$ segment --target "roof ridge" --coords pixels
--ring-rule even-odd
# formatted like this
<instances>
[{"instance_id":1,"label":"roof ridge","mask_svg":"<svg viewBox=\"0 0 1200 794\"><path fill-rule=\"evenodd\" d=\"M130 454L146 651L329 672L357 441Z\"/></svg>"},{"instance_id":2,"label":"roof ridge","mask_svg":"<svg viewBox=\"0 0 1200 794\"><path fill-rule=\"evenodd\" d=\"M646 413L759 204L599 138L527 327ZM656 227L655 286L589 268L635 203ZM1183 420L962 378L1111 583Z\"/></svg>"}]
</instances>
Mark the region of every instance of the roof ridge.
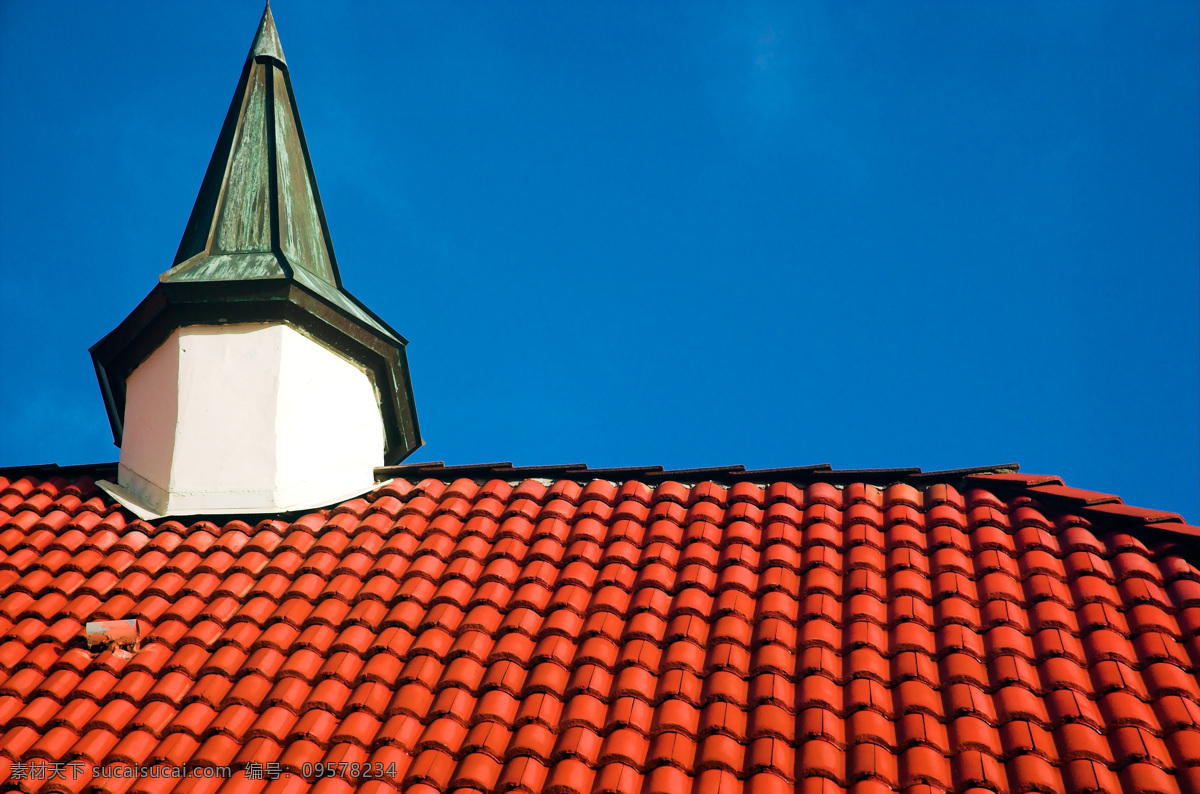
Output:
<instances>
[{"instance_id":1,"label":"roof ridge","mask_svg":"<svg viewBox=\"0 0 1200 794\"><path fill-rule=\"evenodd\" d=\"M0 466L0 476L21 475L35 474L39 476L43 473L53 476L82 475L95 474L104 475L115 474L118 466L118 461L61 465L57 463L47 463L23 465Z\"/></svg>"},{"instance_id":2,"label":"roof ridge","mask_svg":"<svg viewBox=\"0 0 1200 794\"><path fill-rule=\"evenodd\" d=\"M1024 496L1035 502L1042 502L1070 508L1088 520L1101 524L1110 524L1115 521L1132 521L1140 524L1139 528L1162 531L1200 539L1200 527L1188 525L1182 515L1172 512L1128 505L1118 496L1101 492L1069 487L1058 476L1030 474L1019 475L1015 473L979 473L968 475L964 480L969 484L986 485L991 489L1013 491L1012 497Z\"/></svg>"},{"instance_id":3,"label":"roof ridge","mask_svg":"<svg viewBox=\"0 0 1200 794\"><path fill-rule=\"evenodd\" d=\"M581 463L527 466L515 466L510 462L452 465L448 466L442 461L380 467L375 470L376 480L382 480L397 477L438 478L444 475L468 478L508 479L541 477L586 480L636 476L648 482L678 481L686 483L712 482L732 484L738 482L831 482L836 485L845 482L866 482L875 486L916 481L931 483L979 474L1009 474L1019 471L1019 464L1011 463L924 472L918 467L862 469L835 469L828 463L776 468L748 469L742 464L710 467L667 469L660 465L591 468Z\"/></svg>"},{"instance_id":4,"label":"roof ridge","mask_svg":"<svg viewBox=\"0 0 1200 794\"><path fill-rule=\"evenodd\" d=\"M740 464L724 466L668 469L660 465L591 468L586 463L576 463L516 466L507 461L501 462L447 465L443 460L378 467L374 470L377 482L396 477L410 478L414 476L437 478L446 475L471 479L486 476L490 479L505 479L542 477L565 479L623 479L647 477L657 481L674 480L684 482L779 482L795 480L807 482L852 481L878 485L919 480L923 483L933 483L952 478L994 474L1000 475L1015 474L1020 464L1012 463L954 469L924 471L918 467L859 469L836 469L827 463L775 468L749 469ZM38 475L107 474L115 471L119 463L113 462L62 465L57 463L0 466L0 476L33 474ZM1062 480L1056 477L1040 477L1061 486Z\"/></svg>"},{"instance_id":5,"label":"roof ridge","mask_svg":"<svg viewBox=\"0 0 1200 794\"><path fill-rule=\"evenodd\" d=\"M747 469L742 465L671 469L659 465L591 468L582 463L548 465L514 466L511 462L447 465L442 460L380 467L374 470L377 482L399 478L415 481L430 479L449 481L457 479L492 480L558 479L584 483L595 480L628 481L638 480L650 486L672 481L691 487L706 481L729 487L737 483L788 483L804 487L818 482L839 486L860 483L881 487L904 483L919 488L943 482L959 488L985 487L1012 499L1024 497L1036 503L1047 503L1068 509L1093 523L1112 529L1146 530L1200 539L1200 527L1189 525L1180 513L1128 505L1117 495L1070 487L1058 476L1020 473L1017 462L956 469L923 471L919 468L835 469L828 463L782 468ZM55 463L0 467L0 478L34 476L44 480L52 477L111 476L117 468L116 462L62 466Z\"/></svg>"}]
</instances>

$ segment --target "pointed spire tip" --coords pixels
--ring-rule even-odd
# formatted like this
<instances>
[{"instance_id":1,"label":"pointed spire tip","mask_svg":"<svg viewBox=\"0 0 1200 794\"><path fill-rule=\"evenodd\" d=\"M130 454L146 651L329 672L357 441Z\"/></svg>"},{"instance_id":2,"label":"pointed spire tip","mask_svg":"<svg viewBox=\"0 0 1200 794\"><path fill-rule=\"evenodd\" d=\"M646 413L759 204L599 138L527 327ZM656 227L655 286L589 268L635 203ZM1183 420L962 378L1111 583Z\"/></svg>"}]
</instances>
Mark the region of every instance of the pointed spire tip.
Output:
<instances>
[{"instance_id":1,"label":"pointed spire tip","mask_svg":"<svg viewBox=\"0 0 1200 794\"><path fill-rule=\"evenodd\" d=\"M286 61L271 10L269 0L267 0L259 26L252 44L248 58L252 59L259 56L269 56L286 65Z\"/></svg>"}]
</instances>

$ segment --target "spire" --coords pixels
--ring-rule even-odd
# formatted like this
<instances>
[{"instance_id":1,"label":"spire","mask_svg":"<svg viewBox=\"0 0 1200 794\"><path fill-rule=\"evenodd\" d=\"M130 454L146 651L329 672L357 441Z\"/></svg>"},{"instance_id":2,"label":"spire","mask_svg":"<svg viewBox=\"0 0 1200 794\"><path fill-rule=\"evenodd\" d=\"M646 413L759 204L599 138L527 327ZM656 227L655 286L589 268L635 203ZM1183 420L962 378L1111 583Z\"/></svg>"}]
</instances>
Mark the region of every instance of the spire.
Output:
<instances>
[{"instance_id":1,"label":"spire","mask_svg":"<svg viewBox=\"0 0 1200 794\"><path fill-rule=\"evenodd\" d=\"M157 287L120 325L91 349L116 444L121 445L125 424L127 378L178 329L190 326L272 323L290 326L365 372L379 401L386 438L385 462L398 462L421 445L405 350L406 340L343 287L279 35L268 3L263 12L172 266L160 275Z\"/></svg>"},{"instance_id":2,"label":"spire","mask_svg":"<svg viewBox=\"0 0 1200 794\"><path fill-rule=\"evenodd\" d=\"M281 279L297 281L343 311L385 333L396 334L343 289L287 67L270 7L266 6L172 267L159 278L164 283L231 281L254 279Z\"/></svg>"}]
</instances>

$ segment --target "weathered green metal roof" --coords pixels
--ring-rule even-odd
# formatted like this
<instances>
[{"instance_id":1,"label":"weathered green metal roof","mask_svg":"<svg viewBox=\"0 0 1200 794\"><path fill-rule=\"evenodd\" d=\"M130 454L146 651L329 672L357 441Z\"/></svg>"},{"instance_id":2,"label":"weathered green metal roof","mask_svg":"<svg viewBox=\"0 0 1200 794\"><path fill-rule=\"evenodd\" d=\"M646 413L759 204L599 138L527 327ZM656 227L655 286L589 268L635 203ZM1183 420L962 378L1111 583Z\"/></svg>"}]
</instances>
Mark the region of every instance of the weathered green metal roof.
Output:
<instances>
[{"instance_id":1,"label":"weathered green metal roof","mask_svg":"<svg viewBox=\"0 0 1200 794\"><path fill-rule=\"evenodd\" d=\"M160 276L162 283L237 281L256 279L286 279L298 282L349 315L390 336L399 336L348 293L342 285L278 33L269 4L265 9L172 267Z\"/></svg>"},{"instance_id":2,"label":"weathered green metal roof","mask_svg":"<svg viewBox=\"0 0 1200 794\"><path fill-rule=\"evenodd\" d=\"M249 58L261 55L270 56L286 66L286 61L268 1L257 32L251 47Z\"/></svg>"},{"instance_id":3,"label":"weathered green metal roof","mask_svg":"<svg viewBox=\"0 0 1200 794\"><path fill-rule=\"evenodd\" d=\"M248 322L283 322L293 326L363 367L377 390L384 422L386 463L398 463L422 445L403 337L346 291L342 284L279 37L269 4L261 19L172 267L160 275L158 284L130 315L90 349L116 443L120 446L123 432L126 378L176 328L188 325Z\"/></svg>"}]
</instances>

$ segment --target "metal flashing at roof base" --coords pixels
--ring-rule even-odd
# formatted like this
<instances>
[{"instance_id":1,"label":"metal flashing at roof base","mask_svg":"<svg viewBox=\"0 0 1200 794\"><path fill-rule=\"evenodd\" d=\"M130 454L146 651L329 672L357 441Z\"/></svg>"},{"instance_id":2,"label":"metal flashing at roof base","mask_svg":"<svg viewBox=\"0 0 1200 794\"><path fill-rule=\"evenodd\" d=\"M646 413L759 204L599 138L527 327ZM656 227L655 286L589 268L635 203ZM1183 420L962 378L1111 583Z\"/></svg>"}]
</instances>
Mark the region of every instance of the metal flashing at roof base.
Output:
<instances>
[{"instance_id":1,"label":"metal flashing at roof base","mask_svg":"<svg viewBox=\"0 0 1200 794\"><path fill-rule=\"evenodd\" d=\"M284 505L261 505L249 507L205 509L203 513L160 513L119 484L106 480L98 480L95 485L140 519L149 521L170 518L179 518L200 515L233 515L242 516L281 515L303 511L309 511L332 506L365 495L386 485L390 480L384 483L372 482L364 487L358 488L330 497L325 497L316 502L305 501Z\"/></svg>"}]
</instances>

